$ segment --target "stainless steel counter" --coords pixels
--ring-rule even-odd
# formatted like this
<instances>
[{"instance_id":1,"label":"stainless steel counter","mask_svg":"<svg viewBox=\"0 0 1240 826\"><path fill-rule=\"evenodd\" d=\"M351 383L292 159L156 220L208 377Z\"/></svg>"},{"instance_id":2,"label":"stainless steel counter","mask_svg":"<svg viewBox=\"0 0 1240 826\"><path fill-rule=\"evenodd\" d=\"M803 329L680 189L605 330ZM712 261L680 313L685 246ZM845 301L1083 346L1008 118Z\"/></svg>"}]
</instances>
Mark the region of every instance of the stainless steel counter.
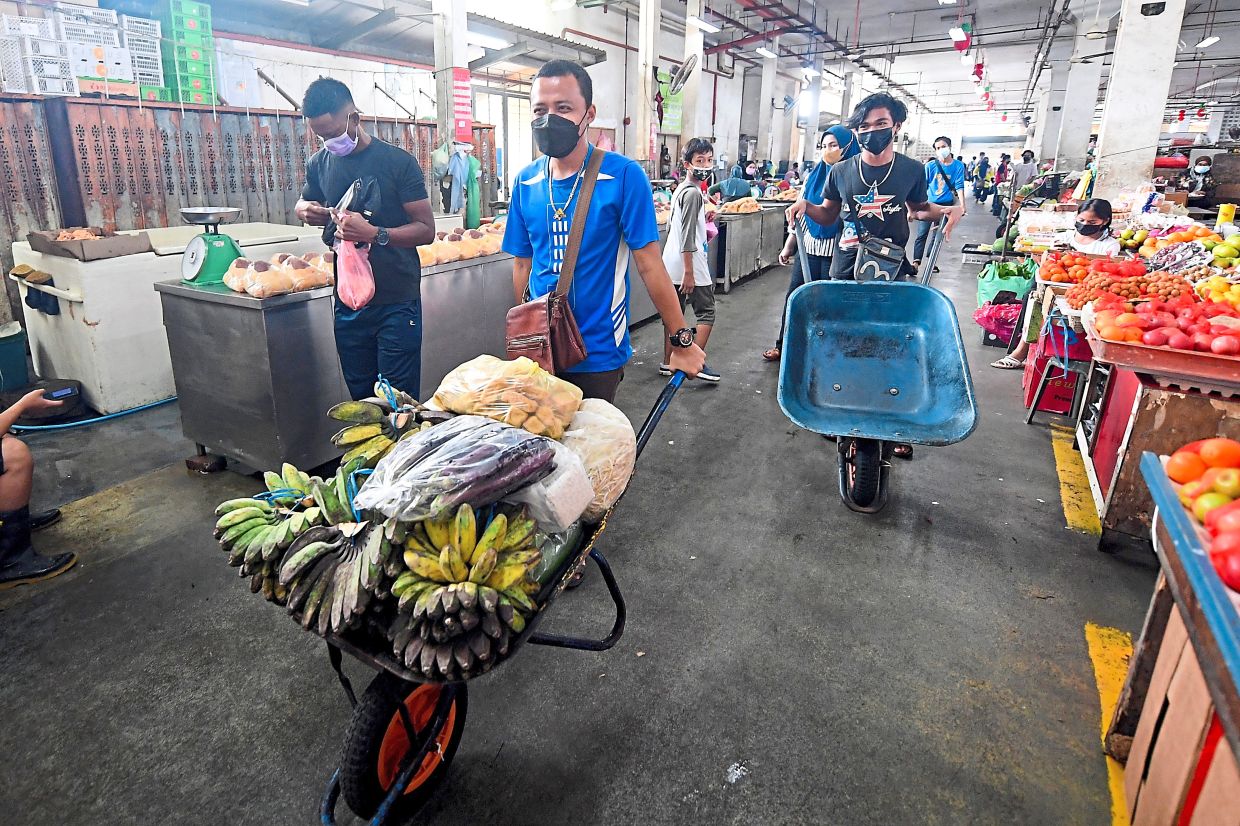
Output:
<instances>
[{"instance_id":1,"label":"stainless steel counter","mask_svg":"<svg viewBox=\"0 0 1240 826\"><path fill-rule=\"evenodd\" d=\"M720 229L720 235L711 243L719 244L718 251L711 259L715 263L716 283L727 294L733 285L740 280L777 263L778 254L786 239L782 209L770 209L754 213L717 215L716 222Z\"/></svg>"},{"instance_id":2,"label":"stainless steel counter","mask_svg":"<svg viewBox=\"0 0 1240 826\"><path fill-rule=\"evenodd\" d=\"M154 284L159 293L185 436L208 450L257 470L277 469L285 460L303 469L315 467L340 455L329 439L338 427L324 413L333 405L348 398L333 340L331 287L263 299L237 294L222 285L196 286L170 281Z\"/></svg>"}]
</instances>

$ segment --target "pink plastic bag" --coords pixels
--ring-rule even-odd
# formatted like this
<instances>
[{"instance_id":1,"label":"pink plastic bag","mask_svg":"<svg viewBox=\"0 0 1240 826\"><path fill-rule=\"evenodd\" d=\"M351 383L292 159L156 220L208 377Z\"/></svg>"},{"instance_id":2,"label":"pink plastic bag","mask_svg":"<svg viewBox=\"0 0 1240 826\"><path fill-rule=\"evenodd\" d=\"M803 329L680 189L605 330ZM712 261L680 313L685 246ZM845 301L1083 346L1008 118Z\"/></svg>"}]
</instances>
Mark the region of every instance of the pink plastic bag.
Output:
<instances>
[{"instance_id":1,"label":"pink plastic bag","mask_svg":"<svg viewBox=\"0 0 1240 826\"><path fill-rule=\"evenodd\" d=\"M706 224L706 232L707 242L713 241L718 234L718 227L713 220L708 220Z\"/></svg>"},{"instance_id":2,"label":"pink plastic bag","mask_svg":"<svg viewBox=\"0 0 1240 826\"><path fill-rule=\"evenodd\" d=\"M995 305L988 302L974 312L974 319L983 329L1004 341L1010 341L1020 314L1022 304L1016 303Z\"/></svg>"},{"instance_id":3,"label":"pink plastic bag","mask_svg":"<svg viewBox=\"0 0 1240 826\"><path fill-rule=\"evenodd\" d=\"M369 245L358 246L355 242L338 242L334 245L337 256L337 293L341 301L352 310L359 310L368 304L375 294L375 289L373 273L369 260Z\"/></svg>"}]
</instances>

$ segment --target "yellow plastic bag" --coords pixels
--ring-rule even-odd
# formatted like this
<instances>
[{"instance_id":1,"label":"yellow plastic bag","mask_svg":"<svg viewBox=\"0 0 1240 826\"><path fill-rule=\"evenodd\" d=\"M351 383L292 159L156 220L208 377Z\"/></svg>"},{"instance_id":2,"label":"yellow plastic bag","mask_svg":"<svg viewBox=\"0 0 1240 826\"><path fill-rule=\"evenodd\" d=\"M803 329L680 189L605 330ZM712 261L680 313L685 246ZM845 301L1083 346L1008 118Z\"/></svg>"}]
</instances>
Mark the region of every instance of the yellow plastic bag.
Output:
<instances>
[{"instance_id":1,"label":"yellow plastic bag","mask_svg":"<svg viewBox=\"0 0 1240 826\"><path fill-rule=\"evenodd\" d=\"M559 439L581 405L583 394L579 388L548 373L531 360L523 357L508 362L489 355L482 355L457 367L444 378L432 399L434 405L444 410L459 414L476 414L525 429L534 434Z\"/></svg>"}]
</instances>

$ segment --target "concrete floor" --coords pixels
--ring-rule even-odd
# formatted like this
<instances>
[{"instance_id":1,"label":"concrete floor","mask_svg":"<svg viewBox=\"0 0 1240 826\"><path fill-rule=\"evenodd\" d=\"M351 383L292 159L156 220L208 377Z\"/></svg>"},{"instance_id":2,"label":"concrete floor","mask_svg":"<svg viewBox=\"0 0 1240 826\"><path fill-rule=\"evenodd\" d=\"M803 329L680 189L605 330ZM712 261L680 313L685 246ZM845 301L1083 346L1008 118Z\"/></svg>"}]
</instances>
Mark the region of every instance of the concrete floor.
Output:
<instances>
[{"instance_id":1,"label":"concrete floor","mask_svg":"<svg viewBox=\"0 0 1240 826\"><path fill-rule=\"evenodd\" d=\"M1108 823L1107 775L1099 746L1099 705L1083 635L1085 621L1137 631L1155 578L1151 559L1102 556L1091 538L1066 530L1048 432L1023 424L1018 374L995 371L972 316L975 271L948 252L936 284L958 304L982 414L975 435L953 448L924 449L894 470L896 496L883 514L865 517L845 510L835 493L833 446L788 424L776 404L776 369L757 356L773 340L787 279L780 268L722 295L710 362L725 377L719 387L687 386L672 405L602 543L628 599L629 625L618 647L600 655L533 647L492 674L470 683L470 721L448 781L423 812L424 822L526 824ZM0 695L7 699L0 751L7 759L0 806L10 824L304 824L313 822L320 793L337 762L349 711L319 642L243 587L210 537L212 505L255 486L240 476L190 477L178 462L188 452L169 409L123 419L76 448L77 489L58 484L42 491L94 493L66 507L66 520L38 538L80 550L78 568L53 582L0 595ZM556 604L545 630L605 634L612 610L598 575ZM659 329L647 327L635 335L638 351L620 393L620 406L639 423L658 392ZM993 221L979 209L950 246L992 237ZM58 446L42 435L32 441L44 457Z\"/></svg>"}]
</instances>

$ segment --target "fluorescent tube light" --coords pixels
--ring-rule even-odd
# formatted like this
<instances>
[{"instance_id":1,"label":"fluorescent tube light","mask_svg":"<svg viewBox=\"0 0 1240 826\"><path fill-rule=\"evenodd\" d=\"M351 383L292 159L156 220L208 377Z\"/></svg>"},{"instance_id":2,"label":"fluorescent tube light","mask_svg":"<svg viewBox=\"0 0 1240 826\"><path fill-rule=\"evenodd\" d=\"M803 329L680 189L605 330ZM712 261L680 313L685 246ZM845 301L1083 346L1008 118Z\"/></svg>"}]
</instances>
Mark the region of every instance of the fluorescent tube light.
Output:
<instances>
[{"instance_id":1,"label":"fluorescent tube light","mask_svg":"<svg viewBox=\"0 0 1240 826\"><path fill-rule=\"evenodd\" d=\"M1220 38L1213 35L1205 38L1195 45L1195 49L1204 49L1219 42Z\"/></svg>"},{"instance_id":2,"label":"fluorescent tube light","mask_svg":"<svg viewBox=\"0 0 1240 826\"><path fill-rule=\"evenodd\" d=\"M755 53L762 57L770 59L777 59L777 54L764 47L758 47L755 51Z\"/></svg>"},{"instance_id":3,"label":"fluorescent tube light","mask_svg":"<svg viewBox=\"0 0 1240 826\"><path fill-rule=\"evenodd\" d=\"M716 33L720 31L720 27L712 24L694 15L689 15L686 20L687 23L704 32L709 33Z\"/></svg>"}]
</instances>

